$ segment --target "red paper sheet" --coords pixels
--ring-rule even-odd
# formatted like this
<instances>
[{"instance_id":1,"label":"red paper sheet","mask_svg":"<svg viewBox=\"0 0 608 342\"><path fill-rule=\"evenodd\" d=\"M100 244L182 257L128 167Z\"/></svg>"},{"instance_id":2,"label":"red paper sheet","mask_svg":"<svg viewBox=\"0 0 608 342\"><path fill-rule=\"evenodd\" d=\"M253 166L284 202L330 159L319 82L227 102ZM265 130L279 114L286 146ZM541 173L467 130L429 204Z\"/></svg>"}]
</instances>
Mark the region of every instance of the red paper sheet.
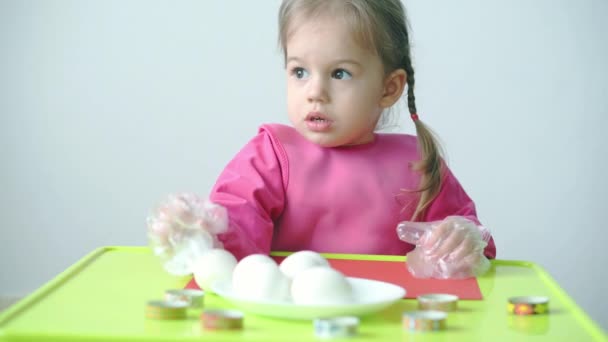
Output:
<instances>
[{"instance_id":1,"label":"red paper sheet","mask_svg":"<svg viewBox=\"0 0 608 342\"><path fill-rule=\"evenodd\" d=\"M405 298L415 298L420 295L430 293L441 293L457 295L461 299L470 299L479 300L483 298L477 282L476 278L471 278L459 280L423 279L414 278L408 270L404 262L400 261L347 260L343 259L335 259L327 258L332 267L341 272L347 276L364 278L377 280L395 284L407 289ZM198 287L192 279L186 286L186 288L198 289ZM285 258L283 257L272 257L279 263Z\"/></svg>"}]
</instances>

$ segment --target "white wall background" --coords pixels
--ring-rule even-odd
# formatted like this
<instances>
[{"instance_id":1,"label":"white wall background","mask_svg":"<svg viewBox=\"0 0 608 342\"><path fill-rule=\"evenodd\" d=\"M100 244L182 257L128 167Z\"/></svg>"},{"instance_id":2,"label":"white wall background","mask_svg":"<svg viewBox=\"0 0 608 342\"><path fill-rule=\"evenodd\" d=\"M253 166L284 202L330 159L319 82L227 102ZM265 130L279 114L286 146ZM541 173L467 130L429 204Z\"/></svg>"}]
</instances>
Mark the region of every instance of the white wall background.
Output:
<instances>
[{"instance_id":1,"label":"white wall background","mask_svg":"<svg viewBox=\"0 0 608 342\"><path fill-rule=\"evenodd\" d=\"M286 122L282 63L276 45L276 14L279 1L34 1L0 0L0 225L2 241L0 249L0 295L23 295L37 288L96 247L107 245L145 245L145 218L149 209L169 193L186 190L206 194L223 166L256 131L258 125L265 122ZM605 293L607 252L606 205L607 181L608 77L608 2L601 0L422 1L406 0L413 28L418 104L422 117L440 134L448 152L451 167L476 202L482 221L495 232L499 258L534 261L546 268L560 284L604 329L608 329ZM404 115L402 131L411 132L410 120Z\"/></svg>"}]
</instances>

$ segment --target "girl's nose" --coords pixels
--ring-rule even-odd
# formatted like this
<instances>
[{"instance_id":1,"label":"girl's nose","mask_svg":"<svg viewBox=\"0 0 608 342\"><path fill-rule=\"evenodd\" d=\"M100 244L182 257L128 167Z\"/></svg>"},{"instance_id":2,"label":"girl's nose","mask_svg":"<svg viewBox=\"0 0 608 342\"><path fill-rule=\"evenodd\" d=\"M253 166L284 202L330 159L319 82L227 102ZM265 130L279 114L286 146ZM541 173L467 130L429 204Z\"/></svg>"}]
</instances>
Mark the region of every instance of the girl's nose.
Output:
<instances>
[{"instance_id":1,"label":"girl's nose","mask_svg":"<svg viewBox=\"0 0 608 342\"><path fill-rule=\"evenodd\" d=\"M307 90L307 97L309 102L327 102L328 100L327 85L325 81L320 77L314 77L309 80Z\"/></svg>"}]
</instances>

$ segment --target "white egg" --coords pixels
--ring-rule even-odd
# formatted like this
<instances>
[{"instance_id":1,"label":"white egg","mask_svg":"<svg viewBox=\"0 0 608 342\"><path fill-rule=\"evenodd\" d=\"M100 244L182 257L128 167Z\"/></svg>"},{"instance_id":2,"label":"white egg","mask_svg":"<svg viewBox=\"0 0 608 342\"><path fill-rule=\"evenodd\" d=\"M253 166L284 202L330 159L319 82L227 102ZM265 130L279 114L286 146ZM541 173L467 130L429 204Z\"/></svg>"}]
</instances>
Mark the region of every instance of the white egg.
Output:
<instances>
[{"instance_id":1,"label":"white egg","mask_svg":"<svg viewBox=\"0 0 608 342\"><path fill-rule=\"evenodd\" d=\"M196 259L193 265L193 273L195 281L200 288L206 291L211 291L211 287L214 283L220 281L230 283L233 271L237 264L236 258L228 251L221 249L210 249Z\"/></svg>"},{"instance_id":2,"label":"white egg","mask_svg":"<svg viewBox=\"0 0 608 342\"><path fill-rule=\"evenodd\" d=\"M302 305L338 305L351 303L353 300L353 293L351 285L343 274L336 270L328 267L317 266L310 268L298 273L294 278L291 285L291 294L294 303Z\"/></svg>"},{"instance_id":3,"label":"white egg","mask_svg":"<svg viewBox=\"0 0 608 342\"><path fill-rule=\"evenodd\" d=\"M288 300L290 294L289 281L285 275L281 272L275 261L266 255L260 254L256 254L245 257L241 260L234 269L232 281L232 290L236 296L247 299L256 301L275 300L281 301Z\"/></svg>"},{"instance_id":4,"label":"white egg","mask_svg":"<svg viewBox=\"0 0 608 342\"><path fill-rule=\"evenodd\" d=\"M279 267L282 272L290 279L292 279L300 272L309 268L317 266L330 267L329 262L322 256L318 253L311 251L300 251L294 253L290 255L282 261Z\"/></svg>"},{"instance_id":5,"label":"white egg","mask_svg":"<svg viewBox=\"0 0 608 342\"><path fill-rule=\"evenodd\" d=\"M250 265L258 263L269 263L277 265L276 264L276 263L272 258L267 255L263 254L252 254L245 257L238 262L237 266L240 267L248 267L248 265Z\"/></svg>"}]
</instances>

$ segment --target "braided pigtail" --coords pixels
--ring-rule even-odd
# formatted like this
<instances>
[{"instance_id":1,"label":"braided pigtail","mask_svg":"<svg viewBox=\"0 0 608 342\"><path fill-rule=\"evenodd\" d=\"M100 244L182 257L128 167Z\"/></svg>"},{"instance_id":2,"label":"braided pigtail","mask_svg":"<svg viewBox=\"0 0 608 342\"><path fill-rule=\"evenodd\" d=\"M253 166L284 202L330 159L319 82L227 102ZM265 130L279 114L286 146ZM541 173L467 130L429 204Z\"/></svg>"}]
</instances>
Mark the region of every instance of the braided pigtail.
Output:
<instances>
[{"instance_id":1,"label":"braided pigtail","mask_svg":"<svg viewBox=\"0 0 608 342\"><path fill-rule=\"evenodd\" d=\"M419 154L421 159L413 165L414 170L421 172L422 175L419 187L415 191L420 193L420 198L412 216L412 220L419 219L427 207L440 191L442 178L442 160L439 146L433 132L420 120L418 116L415 102L414 87L415 82L414 71L411 60L408 46L404 61L403 66L407 74L407 102L410 115L415 125L417 134Z\"/></svg>"}]
</instances>

